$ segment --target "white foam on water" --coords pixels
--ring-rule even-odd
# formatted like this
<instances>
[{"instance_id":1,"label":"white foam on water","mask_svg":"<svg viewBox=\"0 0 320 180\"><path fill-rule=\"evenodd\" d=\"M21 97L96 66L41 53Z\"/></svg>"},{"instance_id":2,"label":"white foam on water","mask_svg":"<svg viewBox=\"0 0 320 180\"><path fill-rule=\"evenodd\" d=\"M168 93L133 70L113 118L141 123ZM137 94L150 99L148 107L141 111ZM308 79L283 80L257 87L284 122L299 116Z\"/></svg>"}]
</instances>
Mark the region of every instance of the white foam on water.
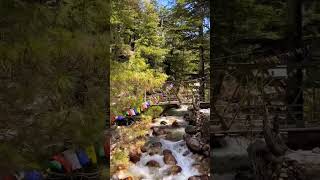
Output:
<instances>
[{"instance_id":1,"label":"white foam on water","mask_svg":"<svg viewBox=\"0 0 320 180\"><path fill-rule=\"evenodd\" d=\"M200 109L199 112L201 112L205 114L206 115L210 115L210 108L206 109Z\"/></svg>"},{"instance_id":2,"label":"white foam on water","mask_svg":"<svg viewBox=\"0 0 320 180\"><path fill-rule=\"evenodd\" d=\"M181 105L180 108L174 110L177 111L179 112L180 111L188 111L188 107L190 106L187 105Z\"/></svg>"},{"instance_id":3,"label":"white foam on water","mask_svg":"<svg viewBox=\"0 0 320 180\"><path fill-rule=\"evenodd\" d=\"M167 149L171 150L173 155L177 161L177 165L181 167L182 171L176 175L166 175L171 165L166 165L163 160L163 155L158 155L158 154L150 156L149 154L145 153L142 154L140 161L133 165L129 167L127 176L124 175L120 178L124 178L130 175L130 174L136 177L141 177L142 180L153 180L157 179L168 180L187 180L190 176L199 175L199 171L191 166L195 162L191 157L192 153L186 156L183 156L183 153L188 150L184 141L182 140L177 142L167 141L169 140L160 139L163 149ZM145 165L151 160L155 160L160 164L160 168L150 168Z\"/></svg>"},{"instance_id":4,"label":"white foam on water","mask_svg":"<svg viewBox=\"0 0 320 180\"><path fill-rule=\"evenodd\" d=\"M177 165L181 167L182 168L182 172L179 174L174 176L164 177L164 180L175 180L175 179L179 180L183 180L187 179L191 176L198 175L200 175L197 169L193 168L192 165L195 162L193 158L192 160L192 153L188 154L189 155L183 156L184 151L185 152L188 151L185 141L182 140L177 142L168 141L168 140L161 139L160 141L162 144L163 149L168 149L172 151L172 155L173 154L177 161Z\"/></svg>"},{"instance_id":5,"label":"white foam on water","mask_svg":"<svg viewBox=\"0 0 320 180\"><path fill-rule=\"evenodd\" d=\"M173 142L168 140L160 139L162 145L162 149L170 149L177 161L177 165L181 167L182 171L176 175L166 175L171 165L166 165L163 160L163 155L156 154L151 156L147 153L142 153L140 161L133 165L129 167L128 172L126 175L121 176L121 178L126 178L124 177L130 176L141 177L142 180L155 180L159 179L164 180L185 180L192 176L196 175L200 175L197 169L192 166L195 161L192 157L192 153L187 154L189 155L183 156L183 153L189 150L186 145L185 141L181 140L176 142ZM151 168L145 165L151 160L155 160L160 164L160 168Z\"/></svg>"},{"instance_id":6,"label":"white foam on water","mask_svg":"<svg viewBox=\"0 0 320 180\"><path fill-rule=\"evenodd\" d=\"M184 140L182 140L175 142L167 140L160 138L160 141L162 145L162 150L166 149L170 150L177 161L177 165L181 167L182 171L176 175L168 175L168 171L172 165L166 165L163 160L164 156L157 154L151 156L147 153L142 153L139 161L129 167L127 172L122 174L117 178L125 178L129 176L138 177L142 180L185 180L192 176L196 175L200 175L197 169L192 166L195 161L192 157L192 153L187 154L189 155L183 156L186 151L189 151ZM172 125L170 124L175 120L181 125L188 123L180 116L168 116L156 118L152 126L161 126L160 122L163 121L167 122L168 125ZM147 162L153 160L158 162L161 168L155 168L146 166ZM182 105L183 106L175 111L187 111L188 106ZM184 132L184 128L177 128L173 131ZM150 137L154 137L151 132L150 130Z\"/></svg>"}]
</instances>

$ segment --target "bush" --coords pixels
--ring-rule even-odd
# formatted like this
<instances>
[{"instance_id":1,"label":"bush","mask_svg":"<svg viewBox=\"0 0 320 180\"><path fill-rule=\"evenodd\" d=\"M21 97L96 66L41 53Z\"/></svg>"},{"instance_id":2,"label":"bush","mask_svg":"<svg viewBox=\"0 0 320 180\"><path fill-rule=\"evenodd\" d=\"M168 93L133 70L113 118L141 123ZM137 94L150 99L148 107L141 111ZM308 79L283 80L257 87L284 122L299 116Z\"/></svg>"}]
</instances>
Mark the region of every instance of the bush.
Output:
<instances>
[{"instance_id":1,"label":"bush","mask_svg":"<svg viewBox=\"0 0 320 180\"><path fill-rule=\"evenodd\" d=\"M129 164L129 154L128 150L124 149L121 149L119 148L115 150L114 151L111 157L111 168L110 170L112 175L115 171L117 166L120 165L128 166Z\"/></svg>"},{"instance_id":2,"label":"bush","mask_svg":"<svg viewBox=\"0 0 320 180\"><path fill-rule=\"evenodd\" d=\"M156 118L161 116L159 115L163 112L163 108L159 106L153 106L149 108L145 114L147 116L151 116L152 118Z\"/></svg>"}]
</instances>

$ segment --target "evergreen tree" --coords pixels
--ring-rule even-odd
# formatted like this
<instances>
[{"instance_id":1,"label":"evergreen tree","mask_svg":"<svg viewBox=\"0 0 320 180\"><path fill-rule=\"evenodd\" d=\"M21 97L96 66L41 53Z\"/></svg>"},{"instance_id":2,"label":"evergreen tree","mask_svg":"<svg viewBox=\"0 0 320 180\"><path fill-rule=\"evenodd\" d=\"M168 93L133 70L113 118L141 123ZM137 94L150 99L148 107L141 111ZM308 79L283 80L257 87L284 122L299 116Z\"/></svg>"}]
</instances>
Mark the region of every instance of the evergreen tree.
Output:
<instances>
[{"instance_id":1,"label":"evergreen tree","mask_svg":"<svg viewBox=\"0 0 320 180\"><path fill-rule=\"evenodd\" d=\"M164 40L158 12L154 3L146 0L134 0L126 2L120 3L117 0L112 2L113 11L112 18L112 36L113 34L112 49L111 78L111 110L114 115L122 114L125 108L134 107L139 107L141 104L146 91L150 91L154 89L162 86L167 77L162 71L161 65L167 51L164 47Z\"/></svg>"},{"instance_id":2,"label":"evergreen tree","mask_svg":"<svg viewBox=\"0 0 320 180\"><path fill-rule=\"evenodd\" d=\"M76 146L87 145L94 142L101 142L106 118L106 104L108 97L106 93L107 83L109 49L108 45L109 37L109 1L99 0L92 1L80 0L40 1L25 1L3 0L0 4L0 22L1 26L0 57L1 66L0 105L0 142L0 169L6 173L16 170L32 168L41 169L46 167L46 162L54 153L61 152L67 143Z\"/></svg>"}]
</instances>

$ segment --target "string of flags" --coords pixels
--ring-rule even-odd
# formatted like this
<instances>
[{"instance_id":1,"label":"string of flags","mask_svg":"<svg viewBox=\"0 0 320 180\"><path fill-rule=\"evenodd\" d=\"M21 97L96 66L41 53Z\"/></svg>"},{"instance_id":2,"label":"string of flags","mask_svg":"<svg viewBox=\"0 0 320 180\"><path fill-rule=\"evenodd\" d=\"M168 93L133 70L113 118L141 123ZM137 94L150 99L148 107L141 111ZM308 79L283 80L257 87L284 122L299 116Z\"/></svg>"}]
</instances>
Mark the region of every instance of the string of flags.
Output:
<instances>
[{"instance_id":1,"label":"string of flags","mask_svg":"<svg viewBox=\"0 0 320 180\"><path fill-rule=\"evenodd\" d=\"M110 142L106 141L102 146L96 147L92 144L84 149L79 148L77 149L68 149L60 153L53 155L49 160L47 164L47 172L42 172L34 170L17 172L18 173L2 176L0 176L0 180L42 180L47 179L48 174L54 173L67 174L65 175L81 170L95 166L97 166L99 162L106 162L110 157ZM157 104L163 99L164 95L163 94L151 97L150 100L144 102L138 107L130 108L121 115L116 116L112 115L111 116L112 121L119 121L123 120L127 117L131 117L136 116L140 114L150 108L150 106ZM169 89L173 89L173 85L171 82Z\"/></svg>"},{"instance_id":2,"label":"string of flags","mask_svg":"<svg viewBox=\"0 0 320 180\"><path fill-rule=\"evenodd\" d=\"M83 149L80 148L75 150L73 149L68 149L60 153L53 155L48 162L48 168L46 173L41 173L43 172L33 170L31 171L25 171L17 173L13 175L8 175L1 177L0 175L0 179L5 180L42 180L47 179L48 174L52 173L69 174L75 172L77 172L82 169L83 170L86 168L90 168L98 165L98 163L102 162L106 163L110 156L110 142L106 141L103 145L97 146L91 145Z\"/></svg>"},{"instance_id":3,"label":"string of flags","mask_svg":"<svg viewBox=\"0 0 320 180\"><path fill-rule=\"evenodd\" d=\"M116 116L112 114L111 115L111 120L113 124L116 121L122 121L126 119L127 117L131 117L136 116L140 114L150 108L150 106L157 104L159 104L160 100L164 97L162 93L161 95L156 96L152 96L150 99L150 100L144 102L138 107L128 108L122 115L118 115Z\"/></svg>"}]
</instances>

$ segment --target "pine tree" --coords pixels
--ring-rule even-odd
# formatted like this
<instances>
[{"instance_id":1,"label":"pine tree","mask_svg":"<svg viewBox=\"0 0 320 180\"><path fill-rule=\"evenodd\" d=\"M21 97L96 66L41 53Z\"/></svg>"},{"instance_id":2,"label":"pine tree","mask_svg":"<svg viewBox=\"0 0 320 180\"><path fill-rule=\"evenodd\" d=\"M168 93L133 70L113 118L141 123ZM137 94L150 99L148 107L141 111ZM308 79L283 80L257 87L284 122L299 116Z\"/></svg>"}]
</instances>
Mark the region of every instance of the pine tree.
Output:
<instances>
[{"instance_id":1,"label":"pine tree","mask_svg":"<svg viewBox=\"0 0 320 180\"><path fill-rule=\"evenodd\" d=\"M21 1L5 0L0 2L1 26L0 56L1 64L0 107L1 111L0 126L0 151L2 155L0 159L0 169L7 173L13 170L19 170L33 168L39 169L46 168L46 162L54 153L61 152L67 143L78 146L101 141L105 125L106 116L107 86L107 74L109 50L108 44L109 36L109 5L107 1L99 0L91 1L79 0L65 0L53 2L49 1Z\"/></svg>"}]
</instances>

